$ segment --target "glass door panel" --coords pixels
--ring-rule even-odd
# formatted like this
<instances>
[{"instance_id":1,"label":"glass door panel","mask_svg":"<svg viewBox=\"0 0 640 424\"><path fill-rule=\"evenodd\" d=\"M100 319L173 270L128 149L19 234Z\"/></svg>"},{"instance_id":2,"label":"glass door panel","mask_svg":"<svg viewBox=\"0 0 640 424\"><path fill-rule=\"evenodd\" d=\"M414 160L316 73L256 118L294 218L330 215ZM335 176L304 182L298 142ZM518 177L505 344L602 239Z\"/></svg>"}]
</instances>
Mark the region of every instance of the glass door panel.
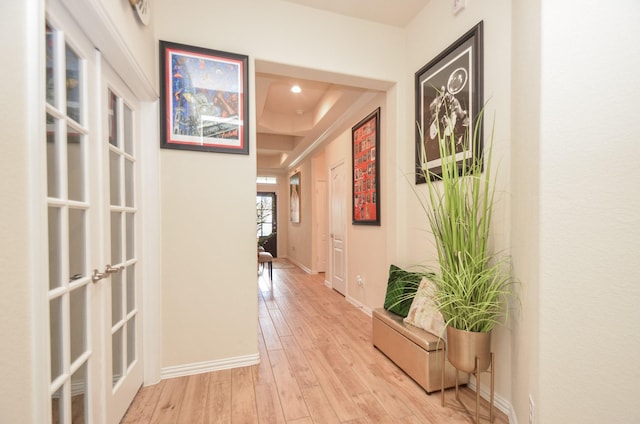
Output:
<instances>
[{"instance_id":1,"label":"glass door panel","mask_svg":"<svg viewBox=\"0 0 640 424\"><path fill-rule=\"evenodd\" d=\"M93 308L89 301L90 297L89 252L92 241L88 226L92 206L88 201L86 189L88 180L87 147L90 133L85 120L87 86L91 83L87 78L88 56L92 53L81 41L69 39L67 34L48 22L46 28L46 144L48 223L48 281L46 285L49 300L51 421L55 423L86 423L90 421L89 409L90 389L87 383L88 372L92 355L89 331L89 317Z\"/></svg>"},{"instance_id":2,"label":"glass door panel","mask_svg":"<svg viewBox=\"0 0 640 424\"><path fill-rule=\"evenodd\" d=\"M112 388L109 409L113 411L113 415L124 414L131 399L142 383L142 367L138 357L139 347L139 327L137 298L138 282L135 270L138 262L136 235L138 212L136 198L137 168L138 164L135 146L135 112L124 95L125 91L119 80L112 75L111 70L107 67L106 77L107 83L107 130L104 143L108 151L108 174L105 179L109 182L109 213L109 238L110 265L118 271L111 274L110 309L110 337L108 350L111 354L109 380Z\"/></svg>"},{"instance_id":3,"label":"glass door panel","mask_svg":"<svg viewBox=\"0 0 640 424\"><path fill-rule=\"evenodd\" d=\"M262 246L267 252L271 253L274 258L277 257L277 198L275 193L271 192L258 192L256 198L257 220L257 237L259 246Z\"/></svg>"},{"instance_id":4,"label":"glass door panel","mask_svg":"<svg viewBox=\"0 0 640 424\"><path fill-rule=\"evenodd\" d=\"M50 375L49 383L50 407L50 423L91 423L118 423L142 382L142 364L139 357L141 335L138 303L140 299L139 264L137 180L140 171L136 148L140 141L136 99L78 27L59 0L49 0L47 4L47 21L45 25L45 109L46 133L43 137L42 153L46 169L47 230L46 234L48 271L42 284L48 300Z\"/></svg>"}]
</instances>

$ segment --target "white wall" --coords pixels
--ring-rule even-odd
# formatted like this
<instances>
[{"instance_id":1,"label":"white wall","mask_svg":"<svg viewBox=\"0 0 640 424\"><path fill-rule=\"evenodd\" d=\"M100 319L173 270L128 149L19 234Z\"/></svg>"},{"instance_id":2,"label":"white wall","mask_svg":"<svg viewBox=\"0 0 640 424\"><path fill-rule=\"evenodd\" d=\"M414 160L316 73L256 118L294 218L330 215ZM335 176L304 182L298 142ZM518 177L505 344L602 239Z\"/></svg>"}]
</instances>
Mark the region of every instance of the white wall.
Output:
<instances>
[{"instance_id":1,"label":"white wall","mask_svg":"<svg viewBox=\"0 0 640 424\"><path fill-rule=\"evenodd\" d=\"M254 202L256 187L255 128L250 128L250 156L161 151L162 167L163 265L163 367L178 367L201 361L216 361L257 354L257 320L255 259L255 221ZM245 0L232 2L192 0L186 10L182 3L166 0L153 1L157 39L250 55L250 75L255 71L254 61L259 59L338 75L350 76L351 82L361 78L379 81L396 81L401 78L404 66L404 30L336 15L278 0ZM249 96L250 118L254 123L254 97ZM303 257L291 257L309 265L312 256L305 253ZM303 191L309 180L309 174L302 172ZM288 238L295 244L295 232L291 225ZM302 226L310 218L303 209ZM303 203L311 191L302 192ZM250 77L250 93L255 84ZM226 306L219 305L226 299Z\"/></svg>"},{"instance_id":2,"label":"white wall","mask_svg":"<svg viewBox=\"0 0 640 424\"><path fill-rule=\"evenodd\" d=\"M274 62L398 83L386 100L387 150L397 152L397 172L386 162L385 223L399 230L385 233L387 261L410 264L429 257L428 242L418 231L427 227L402 176L413 169L413 73L478 21L485 20L485 96L497 114L497 155L502 156L501 173L512 172L512 188L502 181L512 204L498 228L502 245L511 239L516 273L523 283L522 311L510 337L508 331L498 334L498 393L514 405L519 423L527 422L529 392L536 403L537 422L637 422L640 418L633 394L640 377L635 361L640 355L638 332L640 284L636 273L640 234L638 215L640 196L634 171L640 147L636 140L640 127L634 106L639 96L638 67L639 45L628 42L636 38L640 12L636 1L625 0L619 9L591 1L578 9L547 0L513 2L468 2L468 8L454 18L447 2L432 1L408 28L407 57L404 61L404 31L316 11L275 0L224 2L199 0L189 6L201 14L182 13L182 4L161 0L152 2L158 38L247 54ZM162 151L163 273L163 346L164 366L222 359L256 352L254 195L255 191L255 155L244 156ZM33 101L35 73L0 81L3 136L0 172L0 219L2 284L0 333L7 342L1 344L0 422L33 422L36 363L33 345L34 275L39 273L38 247L30 243L31 224L42 211L30 199L34 198L27 170L35 166L30 150L36 129L29 118L38 107ZM35 35L43 16L43 0L1 3L2 38L6 60L16 69L32 69L30 61L40 61ZM132 53L139 56L143 75L154 75L157 47L131 40ZM131 34L133 23L122 7L104 4L127 39L147 39L147 30ZM349 159L346 133L333 154L327 149L327 166L339 154ZM360 299L374 307L378 294Z\"/></svg>"},{"instance_id":3,"label":"white wall","mask_svg":"<svg viewBox=\"0 0 640 424\"><path fill-rule=\"evenodd\" d=\"M127 48L134 57L141 71L152 84L156 83L158 71L156 50L154 45L155 25L155 2L149 2L151 9L151 18L148 25L143 25L128 1L98 0L63 0L69 2L100 2L111 20L117 27ZM97 45L101 48L106 48L99 44ZM95 41L99 43L100 39ZM120 68L118 71L123 72Z\"/></svg>"},{"instance_id":4,"label":"white wall","mask_svg":"<svg viewBox=\"0 0 640 424\"><path fill-rule=\"evenodd\" d=\"M162 307L163 345L162 358L163 368L210 362L221 359L249 357L257 352L257 326L255 206L255 159L244 155L217 155L209 153L176 151L162 151L161 155L163 299ZM238 169L245 171L239 175Z\"/></svg>"},{"instance_id":5,"label":"white wall","mask_svg":"<svg viewBox=\"0 0 640 424\"><path fill-rule=\"evenodd\" d=\"M10 78L8 72L0 81L0 105L3 134L0 140L3 152L0 156L0 192L2 196L0 203L0 267L2 271L1 284L3 293L0 297L0 334L3 340L0 344L0 376L0 422L33 422L35 407L34 389L35 353L33 349L33 294L31 288L36 282L39 270L31 253L37 251L30 243L30 230L32 185L28 170L30 149L35 146L31 142L39 127L30 121L36 104L29 85L37 89L38 85L33 83L40 74L28 71L39 61L38 50L40 40L36 39L38 16L43 19L43 8L38 12L38 2L32 0L21 2L1 2L0 7L0 37L3 41L3 55L13 70L21 70L27 72Z\"/></svg>"},{"instance_id":6,"label":"white wall","mask_svg":"<svg viewBox=\"0 0 640 424\"><path fill-rule=\"evenodd\" d=\"M342 161L344 162L347 182L344 201L346 206L346 224L347 228L346 241L346 268L347 298L370 309L382 306L386 290L388 267L391 260L387 250L387 235L395 231L394 221L386 215L387 210L396 208L393 192L388 189L386 174L390 172L388 155L395 157L396 138L386 132L388 114L385 94L381 93L361 108L352 122L348 123L348 128L331 140L322 150L324 169L315 170L316 177L330 181L329 169ZM352 225L352 186L351 182L352 164L352 134L351 127L379 107L381 108L380 166L381 218L381 226ZM365 283L363 287L357 286L356 275L361 275ZM326 270L330 274L331 269L329 265ZM331 281L331 276L327 275L327 281ZM327 251L327 259L331 256Z\"/></svg>"},{"instance_id":7,"label":"white wall","mask_svg":"<svg viewBox=\"0 0 640 424\"><path fill-rule=\"evenodd\" d=\"M328 169L326 165L326 156L323 151L318 154L314 154L312 161L313 179L312 184L312 188L314 199L312 203L313 214L312 233L312 273L325 272L328 266L329 233L328 222L329 209L328 204Z\"/></svg>"},{"instance_id":8,"label":"white wall","mask_svg":"<svg viewBox=\"0 0 640 424\"><path fill-rule=\"evenodd\" d=\"M395 223L389 211L394 209L396 203L394 193L390 186L390 177L394 172L397 142L397 138L387 132L390 114L387 106L385 94L380 94L369 104L363 107L359 117L351 126L356 124L378 108L380 108L380 128L379 169L378 179L380 195L378 199L380 203L380 226L362 225L355 225L351 224L353 216L352 183L348 184L346 192L347 218L348 229L347 234L348 245L347 272L347 291L350 298L370 309L383 306L387 286L389 266L393 259L387 249L388 235L395 232ZM348 181L351 182L352 162L352 131L350 129L342 135L342 139L349 153L346 158ZM363 287L357 284L358 274L364 281Z\"/></svg>"},{"instance_id":9,"label":"white wall","mask_svg":"<svg viewBox=\"0 0 640 424\"><path fill-rule=\"evenodd\" d=\"M611 4L604 2L586 2L578 9L565 2L542 1L541 14L542 33L540 119L540 188L539 389L538 410L539 422L622 423L640 422L637 385L640 380L640 339L638 331L640 320L640 279L637 266L640 249L640 195L637 161L640 156L638 104L640 93L640 49L639 38L640 4L627 0Z\"/></svg>"},{"instance_id":10,"label":"white wall","mask_svg":"<svg viewBox=\"0 0 640 424\"><path fill-rule=\"evenodd\" d=\"M406 141L407 148L402 157L402 172L398 177L398 190L404 192L407 208L401 212L399 227L399 264L434 266L437 256L424 212L420 207L411 188L415 163L414 117L415 103L413 92L414 73L463 35L480 21L484 21L484 98L487 103L485 113L485 140L489 140L492 120L495 114L494 153L493 165L498 173L496 188L496 204L492 226L493 247L498 251L510 251L510 197L511 101L511 2L507 0L489 2L467 2L467 8L457 15L452 15L450 2L434 1L429 3L408 27L408 67L411 72L410 78L411 88L404 97L405 107L412 119L402 119L402 125L406 125L407 136ZM496 356L496 394L506 401L511 402L511 328L499 327L494 330L492 338L492 349ZM426 188L423 184L417 188L423 194ZM404 176L409 176L408 183Z\"/></svg>"},{"instance_id":11,"label":"white wall","mask_svg":"<svg viewBox=\"0 0 640 424\"><path fill-rule=\"evenodd\" d=\"M299 193L300 211L299 222L293 223L290 216L291 204L290 192L288 191L286 202L288 212L287 217L288 240L287 257L292 261L308 271L313 268L312 260L313 242L312 232L313 228L313 183L314 175L312 169L312 165L310 160L306 160L292 170L287 175L288 182L292 176L299 173Z\"/></svg>"},{"instance_id":12,"label":"white wall","mask_svg":"<svg viewBox=\"0 0 640 424\"><path fill-rule=\"evenodd\" d=\"M511 378L512 382L512 405L517 414L517 423L529 423L529 394L540 409L539 382L538 350L539 312L540 204L540 114L540 65L540 2L536 1L513 2L512 43L512 133L511 196L513 269L521 283L519 287L520 311L514 316L513 325Z\"/></svg>"}]
</instances>

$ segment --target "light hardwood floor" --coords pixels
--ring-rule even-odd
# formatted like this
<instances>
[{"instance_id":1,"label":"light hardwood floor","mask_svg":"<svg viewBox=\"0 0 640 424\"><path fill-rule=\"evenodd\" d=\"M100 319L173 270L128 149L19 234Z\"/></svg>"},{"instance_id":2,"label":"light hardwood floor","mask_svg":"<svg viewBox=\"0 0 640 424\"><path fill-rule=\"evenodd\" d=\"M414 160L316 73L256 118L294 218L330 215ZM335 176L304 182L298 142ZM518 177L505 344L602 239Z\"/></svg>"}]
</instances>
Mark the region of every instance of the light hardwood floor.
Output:
<instances>
[{"instance_id":1,"label":"light hardwood floor","mask_svg":"<svg viewBox=\"0 0 640 424\"><path fill-rule=\"evenodd\" d=\"M297 268L275 269L272 286L265 271L258 279L259 313L259 328L258 341L261 361L260 365L163 380L157 385L141 388L121 423L167 423L176 424L225 423L229 424L254 423L329 424L334 423L364 424L397 423L417 424L454 423L473 423L472 419L461 412L451 390L447 390L447 406L442 408L440 393L427 394L371 344L371 318L324 284L324 274L310 275ZM476 394L467 388L461 388L461 397L472 410ZM496 410L495 424L507 424L508 420L504 414Z\"/></svg>"}]
</instances>

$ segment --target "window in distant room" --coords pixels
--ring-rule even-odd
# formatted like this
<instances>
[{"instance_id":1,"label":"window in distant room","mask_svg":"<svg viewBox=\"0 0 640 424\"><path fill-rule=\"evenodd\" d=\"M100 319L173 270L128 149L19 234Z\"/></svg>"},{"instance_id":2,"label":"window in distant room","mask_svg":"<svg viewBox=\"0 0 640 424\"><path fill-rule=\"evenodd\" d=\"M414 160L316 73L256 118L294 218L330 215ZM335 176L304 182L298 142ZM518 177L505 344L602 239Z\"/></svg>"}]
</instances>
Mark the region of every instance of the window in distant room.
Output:
<instances>
[{"instance_id":1,"label":"window in distant room","mask_svg":"<svg viewBox=\"0 0 640 424\"><path fill-rule=\"evenodd\" d=\"M257 183L260 184L277 184L277 179L276 177L268 176L258 176L257 179Z\"/></svg>"}]
</instances>

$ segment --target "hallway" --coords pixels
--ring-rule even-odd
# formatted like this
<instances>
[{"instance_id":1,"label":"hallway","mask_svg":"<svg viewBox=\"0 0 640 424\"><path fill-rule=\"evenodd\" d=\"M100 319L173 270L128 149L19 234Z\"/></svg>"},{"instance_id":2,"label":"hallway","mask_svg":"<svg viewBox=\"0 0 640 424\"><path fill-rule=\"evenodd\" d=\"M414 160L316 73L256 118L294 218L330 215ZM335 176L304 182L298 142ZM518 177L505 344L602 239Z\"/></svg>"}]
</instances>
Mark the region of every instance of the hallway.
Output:
<instances>
[{"instance_id":1,"label":"hallway","mask_svg":"<svg viewBox=\"0 0 640 424\"><path fill-rule=\"evenodd\" d=\"M261 365L164 380L158 384L140 390L122 423L169 423L173 424L222 423L295 423L299 424L358 423L468 423L472 421L452 408L440 406L440 393L429 395L371 345L371 319L338 294L324 286L324 274L310 275L296 267L286 268L275 266L273 286L268 281L267 272L259 276L259 344ZM496 410L495 424L504 424L509 422L504 414ZM473 405L474 393L463 387L463 398ZM447 404L453 404L453 392L447 393Z\"/></svg>"}]
</instances>

